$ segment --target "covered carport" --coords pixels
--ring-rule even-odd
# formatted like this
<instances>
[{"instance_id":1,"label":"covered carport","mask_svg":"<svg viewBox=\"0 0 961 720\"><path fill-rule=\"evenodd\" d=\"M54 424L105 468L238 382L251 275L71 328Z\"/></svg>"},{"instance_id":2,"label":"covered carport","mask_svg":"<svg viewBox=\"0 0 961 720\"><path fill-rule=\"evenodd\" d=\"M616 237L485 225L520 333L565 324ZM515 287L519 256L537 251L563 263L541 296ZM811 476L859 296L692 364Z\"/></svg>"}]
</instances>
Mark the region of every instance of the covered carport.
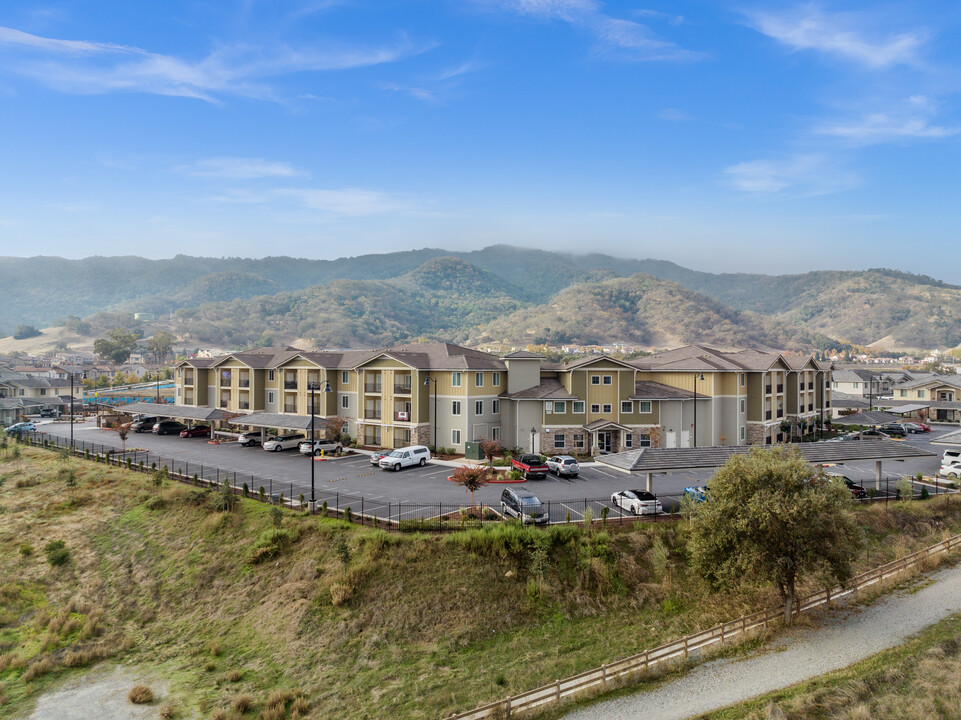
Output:
<instances>
[{"instance_id":1,"label":"covered carport","mask_svg":"<svg viewBox=\"0 0 961 720\"><path fill-rule=\"evenodd\" d=\"M246 415L236 416L229 420L230 424L239 425L264 429L269 428L276 428L280 430L292 430L306 432L309 439L312 426L314 433L325 431L330 423L325 418L318 416L302 415L283 413L256 412Z\"/></svg>"},{"instance_id":2,"label":"covered carport","mask_svg":"<svg viewBox=\"0 0 961 720\"><path fill-rule=\"evenodd\" d=\"M653 475L658 474L720 468L733 454L749 454L756 446L715 446L699 448L642 448L595 458L598 462L625 473L646 475L646 491L653 492ZM876 461L876 489L880 492L883 474L882 461L902 461L909 458L931 457L937 454L912 445L883 438L839 443L828 442L795 444L790 446L799 450L803 459L811 465L824 466L851 462Z\"/></svg>"},{"instance_id":3,"label":"covered carport","mask_svg":"<svg viewBox=\"0 0 961 720\"><path fill-rule=\"evenodd\" d=\"M170 419L185 420L190 424L195 424L199 422L210 423L210 437L214 437L213 421L228 420L233 414L221 409L162 403L133 402L119 407L114 408L128 414L138 414Z\"/></svg>"}]
</instances>

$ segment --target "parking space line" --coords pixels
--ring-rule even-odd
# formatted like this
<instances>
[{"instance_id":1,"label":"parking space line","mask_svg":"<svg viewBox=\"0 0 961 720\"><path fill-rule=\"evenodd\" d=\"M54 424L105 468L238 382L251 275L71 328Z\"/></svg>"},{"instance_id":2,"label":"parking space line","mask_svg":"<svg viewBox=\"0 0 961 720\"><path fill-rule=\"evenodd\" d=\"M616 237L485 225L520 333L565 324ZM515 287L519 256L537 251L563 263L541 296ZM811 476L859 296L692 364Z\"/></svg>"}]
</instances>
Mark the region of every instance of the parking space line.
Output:
<instances>
[{"instance_id":1,"label":"parking space line","mask_svg":"<svg viewBox=\"0 0 961 720\"><path fill-rule=\"evenodd\" d=\"M583 514L571 507L565 503L561 503L561 506L565 508L573 514L580 518L583 518Z\"/></svg>"}]
</instances>

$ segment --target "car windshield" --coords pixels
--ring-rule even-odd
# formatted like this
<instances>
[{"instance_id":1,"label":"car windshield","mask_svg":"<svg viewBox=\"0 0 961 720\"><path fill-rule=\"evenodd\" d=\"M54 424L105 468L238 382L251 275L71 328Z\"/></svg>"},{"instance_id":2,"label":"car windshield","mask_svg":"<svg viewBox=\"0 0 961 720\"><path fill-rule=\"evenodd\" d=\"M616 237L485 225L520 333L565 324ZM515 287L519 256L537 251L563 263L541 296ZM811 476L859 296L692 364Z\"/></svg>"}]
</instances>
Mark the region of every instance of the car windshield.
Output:
<instances>
[{"instance_id":1,"label":"car windshield","mask_svg":"<svg viewBox=\"0 0 961 720\"><path fill-rule=\"evenodd\" d=\"M395 450L389 453L389 457L398 458L400 458L404 456L402 452L398 450Z\"/></svg>"},{"instance_id":2,"label":"car windshield","mask_svg":"<svg viewBox=\"0 0 961 720\"><path fill-rule=\"evenodd\" d=\"M542 504L537 497L531 496L526 497L519 497L520 504L525 507L534 508L540 508Z\"/></svg>"}]
</instances>

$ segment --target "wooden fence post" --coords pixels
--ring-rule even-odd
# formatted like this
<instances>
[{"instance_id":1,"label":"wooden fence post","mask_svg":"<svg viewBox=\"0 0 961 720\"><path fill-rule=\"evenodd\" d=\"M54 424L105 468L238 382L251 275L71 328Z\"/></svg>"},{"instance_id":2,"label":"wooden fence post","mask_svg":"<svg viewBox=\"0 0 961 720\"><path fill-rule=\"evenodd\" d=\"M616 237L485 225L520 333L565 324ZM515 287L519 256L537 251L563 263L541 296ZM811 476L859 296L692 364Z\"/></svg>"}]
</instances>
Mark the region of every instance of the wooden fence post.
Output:
<instances>
[{"instance_id":1,"label":"wooden fence post","mask_svg":"<svg viewBox=\"0 0 961 720\"><path fill-rule=\"evenodd\" d=\"M555 681L556 691L556 700L557 704L560 704L561 698L560 680L559 679Z\"/></svg>"}]
</instances>

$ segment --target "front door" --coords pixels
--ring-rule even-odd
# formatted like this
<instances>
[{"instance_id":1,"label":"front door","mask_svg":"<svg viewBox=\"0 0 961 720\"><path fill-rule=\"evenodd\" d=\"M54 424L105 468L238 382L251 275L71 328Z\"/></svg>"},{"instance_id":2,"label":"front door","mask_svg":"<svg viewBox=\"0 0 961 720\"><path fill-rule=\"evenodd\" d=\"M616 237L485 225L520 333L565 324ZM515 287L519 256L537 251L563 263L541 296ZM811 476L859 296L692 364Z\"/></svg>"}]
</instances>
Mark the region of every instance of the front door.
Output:
<instances>
[{"instance_id":1,"label":"front door","mask_svg":"<svg viewBox=\"0 0 961 720\"><path fill-rule=\"evenodd\" d=\"M947 410L943 409L937 409L937 421L947 421Z\"/></svg>"},{"instance_id":2,"label":"front door","mask_svg":"<svg viewBox=\"0 0 961 720\"><path fill-rule=\"evenodd\" d=\"M610 453L612 445L611 433L606 431L598 433L598 448L600 453Z\"/></svg>"},{"instance_id":3,"label":"front door","mask_svg":"<svg viewBox=\"0 0 961 720\"><path fill-rule=\"evenodd\" d=\"M666 433L665 447L669 448L673 448L677 447L677 433L673 431L670 431Z\"/></svg>"}]
</instances>

